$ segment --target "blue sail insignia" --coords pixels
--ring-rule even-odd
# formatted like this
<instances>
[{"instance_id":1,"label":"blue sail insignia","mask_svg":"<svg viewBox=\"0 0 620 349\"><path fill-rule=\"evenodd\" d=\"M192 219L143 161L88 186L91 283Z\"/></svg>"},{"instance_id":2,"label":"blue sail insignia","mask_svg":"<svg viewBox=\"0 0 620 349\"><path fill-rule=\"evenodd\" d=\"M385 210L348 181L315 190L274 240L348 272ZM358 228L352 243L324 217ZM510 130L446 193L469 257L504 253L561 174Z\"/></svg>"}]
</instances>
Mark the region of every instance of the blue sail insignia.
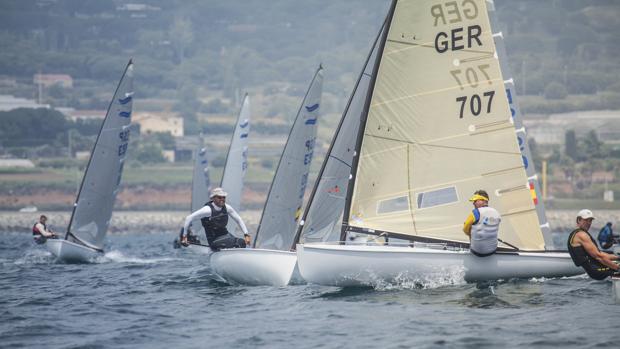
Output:
<instances>
[{"instance_id":1,"label":"blue sail insignia","mask_svg":"<svg viewBox=\"0 0 620 349\"><path fill-rule=\"evenodd\" d=\"M249 121L247 120L246 120L238 126L242 127L240 128L244 128L248 126L249 125Z\"/></svg>"},{"instance_id":2,"label":"blue sail insignia","mask_svg":"<svg viewBox=\"0 0 620 349\"><path fill-rule=\"evenodd\" d=\"M132 100L132 96L130 95L125 98L123 99L118 99L118 100L121 105L124 105L128 103Z\"/></svg>"},{"instance_id":3,"label":"blue sail insignia","mask_svg":"<svg viewBox=\"0 0 620 349\"><path fill-rule=\"evenodd\" d=\"M319 104L317 103L311 106L305 106L305 107L308 112L312 112L316 110L317 108L318 110Z\"/></svg>"},{"instance_id":4,"label":"blue sail insignia","mask_svg":"<svg viewBox=\"0 0 620 349\"><path fill-rule=\"evenodd\" d=\"M316 124L318 117L314 117L316 118L306 120L305 123L307 125L312 125Z\"/></svg>"},{"instance_id":5,"label":"blue sail insignia","mask_svg":"<svg viewBox=\"0 0 620 349\"><path fill-rule=\"evenodd\" d=\"M122 111L117 114L121 117L128 118L131 116L131 112Z\"/></svg>"},{"instance_id":6,"label":"blue sail insignia","mask_svg":"<svg viewBox=\"0 0 620 349\"><path fill-rule=\"evenodd\" d=\"M240 138L247 138L248 137L248 133L242 133L240 136Z\"/></svg>"}]
</instances>

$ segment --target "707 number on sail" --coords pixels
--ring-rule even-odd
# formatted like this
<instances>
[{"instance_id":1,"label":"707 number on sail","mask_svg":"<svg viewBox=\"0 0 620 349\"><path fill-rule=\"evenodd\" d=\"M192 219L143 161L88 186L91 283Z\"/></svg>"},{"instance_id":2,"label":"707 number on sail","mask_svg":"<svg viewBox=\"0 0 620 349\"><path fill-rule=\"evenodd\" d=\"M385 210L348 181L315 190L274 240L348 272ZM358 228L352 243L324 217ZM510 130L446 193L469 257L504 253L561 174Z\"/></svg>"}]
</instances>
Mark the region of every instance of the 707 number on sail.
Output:
<instances>
[{"instance_id":1,"label":"707 number on sail","mask_svg":"<svg viewBox=\"0 0 620 349\"><path fill-rule=\"evenodd\" d=\"M456 103L461 102L460 109L460 113L459 118L463 119L466 108L474 117L480 115L486 101L486 112L487 114L491 113L493 97L494 97L495 91L491 90L483 93L482 97L478 94L474 94L471 96L466 96L456 97Z\"/></svg>"}]
</instances>

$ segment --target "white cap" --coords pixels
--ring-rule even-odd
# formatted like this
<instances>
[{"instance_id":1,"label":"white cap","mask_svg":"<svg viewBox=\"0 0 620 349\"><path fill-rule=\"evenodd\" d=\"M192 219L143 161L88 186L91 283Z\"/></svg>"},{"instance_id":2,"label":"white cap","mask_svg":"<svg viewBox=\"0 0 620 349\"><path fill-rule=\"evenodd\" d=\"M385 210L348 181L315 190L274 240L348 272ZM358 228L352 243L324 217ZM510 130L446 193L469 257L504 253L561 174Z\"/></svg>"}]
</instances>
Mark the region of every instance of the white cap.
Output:
<instances>
[{"instance_id":1,"label":"white cap","mask_svg":"<svg viewBox=\"0 0 620 349\"><path fill-rule=\"evenodd\" d=\"M579 211L577 217L579 217L583 219L590 219L590 218L594 219L594 216L591 210L587 209L583 209Z\"/></svg>"},{"instance_id":2,"label":"white cap","mask_svg":"<svg viewBox=\"0 0 620 349\"><path fill-rule=\"evenodd\" d=\"M212 197L217 196L226 197L227 195L227 194L222 188L218 187L211 190L210 198L214 198Z\"/></svg>"}]
</instances>

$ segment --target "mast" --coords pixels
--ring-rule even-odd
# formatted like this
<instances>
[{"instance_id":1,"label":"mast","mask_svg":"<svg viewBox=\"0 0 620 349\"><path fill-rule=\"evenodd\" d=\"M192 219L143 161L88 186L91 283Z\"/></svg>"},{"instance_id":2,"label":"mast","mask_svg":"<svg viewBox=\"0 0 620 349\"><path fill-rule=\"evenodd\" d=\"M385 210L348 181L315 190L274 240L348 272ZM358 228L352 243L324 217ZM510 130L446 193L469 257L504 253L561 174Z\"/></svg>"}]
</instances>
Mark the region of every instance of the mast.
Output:
<instances>
[{"instance_id":1,"label":"mast","mask_svg":"<svg viewBox=\"0 0 620 349\"><path fill-rule=\"evenodd\" d=\"M76 212L81 196L85 181L92 163L98 145L103 131L107 121L111 118L111 111L112 107L116 102L116 97L123 83L128 72L133 66L133 61L131 58L126 66L117 86L107 109L106 115L100 127L95 143L92 148L90 157L83 175L76 199L73 206L72 212L65 236L65 240L68 240L69 236L70 236L79 242L89 247L101 250L93 246L74 235L71 230L74 220ZM131 102L132 96L125 96L125 103ZM127 117L130 117L130 112ZM122 164L121 169L122 171Z\"/></svg>"},{"instance_id":2,"label":"mast","mask_svg":"<svg viewBox=\"0 0 620 349\"><path fill-rule=\"evenodd\" d=\"M346 233L349 223L349 218L351 207L351 201L355 184L363 137L364 136L368 115L376 81L378 69L380 65L393 16L398 0L393 0L385 22L383 35L382 35L379 48L370 83L362 115L362 119L358 134L352 166L351 177L348 186L341 232L340 241L344 241L346 238Z\"/></svg>"},{"instance_id":3,"label":"mast","mask_svg":"<svg viewBox=\"0 0 620 349\"><path fill-rule=\"evenodd\" d=\"M282 172L283 161L289 161L285 158L292 142L297 140L292 138L293 135L297 135L304 136L300 133L299 124L304 116L303 108L306 108L308 113L316 112L320 103L322 88L322 77L321 73L323 69L322 64L320 64L313 77L303 98L288 135L282 154L280 158L272 181L267 196L253 243L253 247L257 246L259 234L261 233L266 213L270 206L274 189L275 182L282 176ZM314 144L316 137L317 127L315 118L313 123L307 125L312 127L311 137L315 140L312 141L310 157L306 165L304 156L304 167L308 170L301 176L306 175L306 183L312 158L312 153L314 150ZM315 83L320 76L319 86L318 103L312 106L310 110L307 105L309 95L316 88ZM303 184L303 192L300 199L299 208L303 207L303 197L305 193L306 184ZM312 102L312 98L317 98L313 95L310 102ZM287 177L291 176L287 172ZM286 235L290 231L285 231ZM304 146L308 147L308 143ZM309 123L310 120L305 120Z\"/></svg>"}]
</instances>

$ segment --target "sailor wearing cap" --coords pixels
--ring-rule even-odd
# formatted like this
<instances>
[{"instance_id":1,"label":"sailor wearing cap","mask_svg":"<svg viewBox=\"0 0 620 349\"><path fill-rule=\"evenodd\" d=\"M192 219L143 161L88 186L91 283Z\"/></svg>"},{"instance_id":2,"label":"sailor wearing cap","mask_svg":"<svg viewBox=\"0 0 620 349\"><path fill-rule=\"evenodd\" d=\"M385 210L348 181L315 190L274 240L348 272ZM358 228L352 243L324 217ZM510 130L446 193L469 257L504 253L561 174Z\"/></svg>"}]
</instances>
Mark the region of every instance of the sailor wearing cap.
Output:
<instances>
[{"instance_id":1,"label":"sailor wearing cap","mask_svg":"<svg viewBox=\"0 0 620 349\"><path fill-rule=\"evenodd\" d=\"M467 218L464 223L463 231L470 239L470 251L475 255L481 257L489 256L495 253L498 243L498 230L501 219L499 212L493 208L488 207L489 196L485 190L477 190L469 200L473 203L474 208Z\"/></svg>"},{"instance_id":2,"label":"sailor wearing cap","mask_svg":"<svg viewBox=\"0 0 620 349\"><path fill-rule=\"evenodd\" d=\"M210 201L206 203L204 207L192 213L185 218L181 239L181 244L188 245L187 236L188 228L193 220L200 219L205 231L210 248L214 251L224 248L244 248L249 242L249 235L245 224L239 215L233 207L225 203L227 193L221 188L214 188L211 192ZM233 235L227 230L228 220L229 216L236 222L244 234L244 239L238 238Z\"/></svg>"},{"instance_id":3,"label":"sailor wearing cap","mask_svg":"<svg viewBox=\"0 0 620 349\"><path fill-rule=\"evenodd\" d=\"M592 211L587 209L583 209L578 212L576 220L577 228L570 233L567 244L568 250L576 266L581 266L592 279L601 280L618 273L620 267L616 264L620 257L600 251L594 239L588 232L594 219Z\"/></svg>"}]
</instances>

